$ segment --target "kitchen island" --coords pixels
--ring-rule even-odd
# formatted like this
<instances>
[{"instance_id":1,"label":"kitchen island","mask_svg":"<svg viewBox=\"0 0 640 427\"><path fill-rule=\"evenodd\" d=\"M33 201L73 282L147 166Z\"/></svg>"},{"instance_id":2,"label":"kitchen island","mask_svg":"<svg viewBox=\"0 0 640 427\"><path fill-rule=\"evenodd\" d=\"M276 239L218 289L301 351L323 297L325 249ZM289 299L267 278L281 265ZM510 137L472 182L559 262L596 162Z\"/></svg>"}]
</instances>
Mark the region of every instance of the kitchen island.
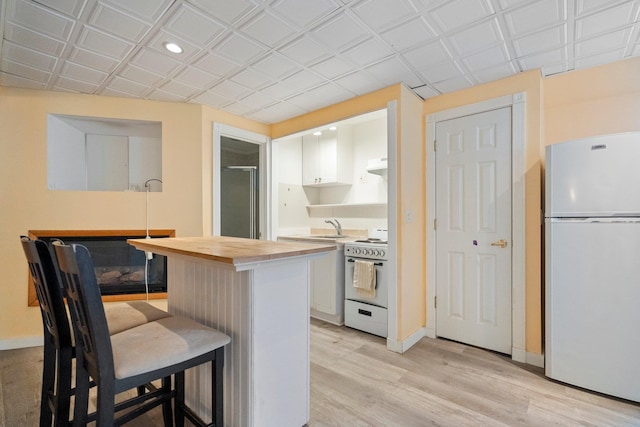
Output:
<instances>
[{"instance_id":1,"label":"kitchen island","mask_svg":"<svg viewBox=\"0 0 640 427\"><path fill-rule=\"evenodd\" d=\"M227 237L188 237L182 238L133 239L127 241L139 250L167 256L168 308L172 314L188 317L226 333L232 338L225 350L224 399L224 426L259 426L300 427L309 422L309 297L310 259L336 249L334 244L325 245L255 240ZM210 397L210 367L206 365L187 373L185 390L188 404L204 419L211 418Z\"/></svg>"}]
</instances>

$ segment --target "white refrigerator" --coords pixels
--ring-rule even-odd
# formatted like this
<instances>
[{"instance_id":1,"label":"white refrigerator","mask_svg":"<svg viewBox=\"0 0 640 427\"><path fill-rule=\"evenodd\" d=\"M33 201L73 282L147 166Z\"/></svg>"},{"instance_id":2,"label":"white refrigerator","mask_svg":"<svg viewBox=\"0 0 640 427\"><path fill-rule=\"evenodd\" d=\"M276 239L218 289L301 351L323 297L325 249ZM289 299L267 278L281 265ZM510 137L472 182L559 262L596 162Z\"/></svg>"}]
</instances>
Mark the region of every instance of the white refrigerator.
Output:
<instances>
[{"instance_id":1,"label":"white refrigerator","mask_svg":"<svg viewBox=\"0 0 640 427\"><path fill-rule=\"evenodd\" d=\"M640 402L640 132L602 136L560 143L546 148L545 201L545 372L548 377L591 390L634 401Z\"/></svg>"}]
</instances>

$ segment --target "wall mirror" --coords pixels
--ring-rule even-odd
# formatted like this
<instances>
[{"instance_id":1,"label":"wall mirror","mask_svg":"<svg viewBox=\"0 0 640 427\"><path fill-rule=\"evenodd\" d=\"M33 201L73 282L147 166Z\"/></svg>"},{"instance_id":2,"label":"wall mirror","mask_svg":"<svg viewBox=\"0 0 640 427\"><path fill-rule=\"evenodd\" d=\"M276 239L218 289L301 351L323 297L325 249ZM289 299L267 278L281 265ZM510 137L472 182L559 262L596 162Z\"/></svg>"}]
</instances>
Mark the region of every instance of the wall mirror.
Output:
<instances>
[{"instance_id":1,"label":"wall mirror","mask_svg":"<svg viewBox=\"0 0 640 427\"><path fill-rule=\"evenodd\" d=\"M146 184L149 191L162 191L162 123L158 122L49 114L47 121L47 168L48 188L52 190L101 191L147 191Z\"/></svg>"}]
</instances>

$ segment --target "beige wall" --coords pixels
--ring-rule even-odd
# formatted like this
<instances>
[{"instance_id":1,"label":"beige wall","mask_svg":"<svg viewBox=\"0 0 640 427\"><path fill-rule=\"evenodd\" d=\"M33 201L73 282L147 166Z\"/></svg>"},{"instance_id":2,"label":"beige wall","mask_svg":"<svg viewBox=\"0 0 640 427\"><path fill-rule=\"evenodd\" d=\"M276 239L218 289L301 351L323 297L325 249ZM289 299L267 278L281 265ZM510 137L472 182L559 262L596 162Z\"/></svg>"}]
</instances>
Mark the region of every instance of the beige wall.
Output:
<instances>
[{"instance_id":1,"label":"beige wall","mask_svg":"<svg viewBox=\"0 0 640 427\"><path fill-rule=\"evenodd\" d=\"M640 58L636 57L607 65L571 72L550 77L544 80L544 105L545 127L544 132L545 146L568 140L590 136L640 130Z\"/></svg>"},{"instance_id":2,"label":"beige wall","mask_svg":"<svg viewBox=\"0 0 640 427\"><path fill-rule=\"evenodd\" d=\"M0 282L0 345L15 340L28 339L42 335L42 326L38 307L27 307L27 268L18 237L31 229L145 229L145 194L130 192L47 191L47 113L113 118L139 119L162 122L163 148L163 192L150 194L150 228L174 228L177 235L202 235L209 231L205 225L211 224L210 169L213 120L255 131L268 132L268 127L254 122L194 104L181 104L98 96L72 94L0 87L0 258L2 262L3 278Z\"/></svg>"},{"instance_id":3,"label":"beige wall","mask_svg":"<svg viewBox=\"0 0 640 427\"><path fill-rule=\"evenodd\" d=\"M497 81L429 99L424 102L424 115L520 92L526 92L526 164L525 187L525 218L526 264L525 268L526 284L526 351L535 354L542 354L542 332L542 257L541 234L541 166L542 158L542 80L538 71L531 71Z\"/></svg>"}]
</instances>

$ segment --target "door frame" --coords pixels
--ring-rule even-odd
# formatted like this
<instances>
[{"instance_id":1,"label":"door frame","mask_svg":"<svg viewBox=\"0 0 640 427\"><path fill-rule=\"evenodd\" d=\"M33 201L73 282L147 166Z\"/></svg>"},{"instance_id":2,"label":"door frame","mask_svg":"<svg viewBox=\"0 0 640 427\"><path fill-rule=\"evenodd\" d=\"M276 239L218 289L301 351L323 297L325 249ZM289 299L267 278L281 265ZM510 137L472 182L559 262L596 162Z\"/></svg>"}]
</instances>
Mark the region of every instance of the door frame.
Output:
<instances>
[{"instance_id":1,"label":"door frame","mask_svg":"<svg viewBox=\"0 0 640 427\"><path fill-rule=\"evenodd\" d=\"M220 123L213 123L213 166L212 177L213 181L212 185L213 191L212 204L212 235L219 236L221 231L220 217L221 213L220 204L221 160L221 137L227 137L253 143L259 145L259 227L261 235L259 238L263 240L267 240L271 239L269 223L269 219L271 212L271 139L267 136Z\"/></svg>"},{"instance_id":2,"label":"door frame","mask_svg":"<svg viewBox=\"0 0 640 427\"><path fill-rule=\"evenodd\" d=\"M436 238L437 232L434 228L436 213L436 166L434 150L437 123L443 121L462 117L506 107L511 107L512 119L512 163L511 174L512 196L512 275L511 279L512 293L512 360L526 363L526 316L525 233L525 199L526 145L526 92L517 93L426 115L426 161L427 217L426 261L427 271L426 302L426 336L436 338L436 314L435 310L436 282Z\"/></svg>"}]
</instances>

